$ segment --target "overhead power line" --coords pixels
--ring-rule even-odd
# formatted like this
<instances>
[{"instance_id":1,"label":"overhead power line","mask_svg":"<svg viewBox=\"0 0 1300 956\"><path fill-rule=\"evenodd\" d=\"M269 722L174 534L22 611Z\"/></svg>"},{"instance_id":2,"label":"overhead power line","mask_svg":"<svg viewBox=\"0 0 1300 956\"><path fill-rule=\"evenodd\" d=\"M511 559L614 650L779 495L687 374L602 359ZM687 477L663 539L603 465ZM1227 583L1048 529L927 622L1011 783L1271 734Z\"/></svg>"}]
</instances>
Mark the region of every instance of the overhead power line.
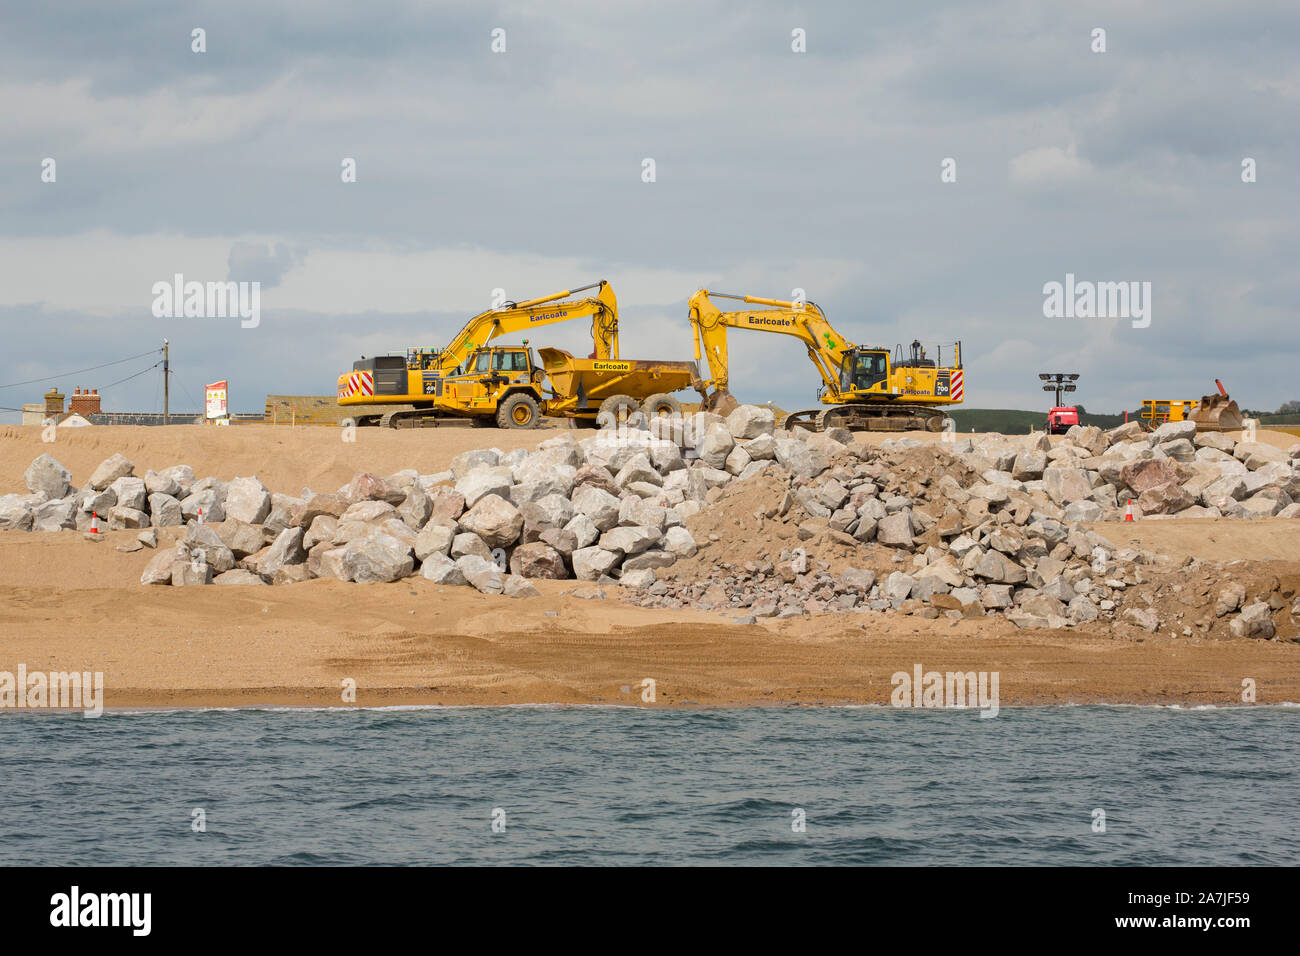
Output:
<instances>
[{"instance_id":1,"label":"overhead power line","mask_svg":"<svg viewBox=\"0 0 1300 956\"><path fill-rule=\"evenodd\" d=\"M102 393L108 389L140 376L163 364L160 361L142 370L117 381L102 387L98 390Z\"/></svg>"},{"instance_id":2,"label":"overhead power line","mask_svg":"<svg viewBox=\"0 0 1300 956\"><path fill-rule=\"evenodd\" d=\"M64 378L128 362L152 354L160 353L162 349L153 349L129 357L78 370L41 377L25 381L0 385L0 389L28 385L52 380L58 378Z\"/></svg>"}]
</instances>

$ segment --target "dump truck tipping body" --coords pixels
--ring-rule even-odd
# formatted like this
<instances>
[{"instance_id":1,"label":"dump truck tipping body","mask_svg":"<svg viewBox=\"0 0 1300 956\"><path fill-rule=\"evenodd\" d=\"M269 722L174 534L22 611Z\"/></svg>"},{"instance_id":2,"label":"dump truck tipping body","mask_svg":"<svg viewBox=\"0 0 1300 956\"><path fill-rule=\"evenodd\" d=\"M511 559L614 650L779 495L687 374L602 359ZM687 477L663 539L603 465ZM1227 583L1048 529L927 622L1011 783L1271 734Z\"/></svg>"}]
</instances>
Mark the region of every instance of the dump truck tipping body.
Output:
<instances>
[{"instance_id":1,"label":"dump truck tipping body","mask_svg":"<svg viewBox=\"0 0 1300 956\"><path fill-rule=\"evenodd\" d=\"M696 364L692 361L631 360L621 359L579 359L563 349L545 347L537 349L555 397L545 401L545 414L552 416L575 417L595 417L605 399L620 395L643 401L654 395L668 393L697 386L699 380Z\"/></svg>"}]
</instances>

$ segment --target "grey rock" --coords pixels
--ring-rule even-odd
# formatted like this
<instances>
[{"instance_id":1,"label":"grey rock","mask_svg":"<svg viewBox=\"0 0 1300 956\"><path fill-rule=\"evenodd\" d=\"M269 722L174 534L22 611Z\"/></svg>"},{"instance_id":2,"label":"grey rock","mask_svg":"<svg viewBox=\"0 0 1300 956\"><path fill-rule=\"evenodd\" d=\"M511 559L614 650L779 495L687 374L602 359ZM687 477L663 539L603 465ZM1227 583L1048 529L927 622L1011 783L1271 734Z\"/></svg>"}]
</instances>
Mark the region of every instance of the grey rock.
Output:
<instances>
[{"instance_id":1,"label":"grey rock","mask_svg":"<svg viewBox=\"0 0 1300 956\"><path fill-rule=\"evenodd\" d=\"M506 596L512 598L529 598L542 596L539 590L525 578L513 574L505 576L502 593Z\"/></svg>"},{"instance_id":2,"label":"grey rock","mask_svg":"<svg viewBox=\"0 0 1300 956\"><path fill-rule=\"evenodd\" d=\"M677 556L670 552L658 549L645 551L625 559L622 566L625 573L629 571L652 570L672 566L677 560Z\"/></svg>"},{"instance_id":3,"label":"grey rock","mask_svg":"<svg viewBox=\"0 0 1300 956\"><path fill-rule=\"evenodd\" d=\"M1091 500L1079 500L1070 503L1065 507L1063 520L1067 522L1096 522L1102 520L1103 511L1100 505Z\"/></svg>"},{"instance_id":4,"label":"grey rock","mask_svg":"<svg viewBox=\"0 0 1300 956\"><path fill-rule=\"evenodd\" d=\"M614 478L615 485L621 489L627 488L630 484L638 482L645 482L656 485L661 485L664 479L645 453L636 453L619 470Z\"/></svg>"},{"instance_id":5,"label":"grey rock","mask_svg":"<svg viewBox=\"0 0 1300 956\"><path fill-rule=\"evenodd\" d=\"M42 454L31 463L24 473L24 481L31 494L39 495L46 500L60 500L68 496L72 490L70 483L71 473L48 454Z\"/></svg>"},{"instance_id":6,"label":"grey rock","mask_svg":"<svg viewBox=\"0 0 1300 956\"><path fill-rule=\"evenodd\" d=\"M147 505L147 497L145 485L143 479L131 476L124 476L115 480L110 487L115 496L117 506L139 511L143 511Z\"/></svg>"},{"instance_id":7,"label":"grey rock","mask_svg":"<svg viewBox=\"0 0 1300 956\"><path fill-rule=\"evenodd\" d=\"M453 560L457 560L461 557L467 555L475 555L491 561L492 556L491 550L487 545L478 535L471 532L462 532L453 538L450 555Z\"/></svg>"},{"instance_id":8,"label":"grey rock","mask_svg":"<svg viewBox=\"0 0 1300 956\"><path fill-rule=\"evenodd\" d=\"M488 495L495 495L503 500L509 498L510 490L514 483L512 470L506 466L494 467L479 466L457 481L454 489L463 496L466 506L472 506L479 500Z\"/></svg>"},{"instance_id":9,"label":"grey rock","mask_svg":"<svg viewBox=\"0 0 1300 956\"><path fill-rule=\"evenodd\" d=\"M912 548L915 529L912 519L912 512L908 509L883 517L877 524L875 540L880 544L898 548Z\"/></svg>"},{"instance_id":10,"label":"grey rock","mask_svg":"<svg viewBox=\"0 0 1300 956\"><path fill-rule=\"evenodd\" d=\"M726 419L726 427L733 438L737 440L747 440L773 435L775 428L775 415L772 409L763 406L741 405L731 412Z\"/></svg>"},{"instance_id":11,"label":"grey rock","mask_svg":"<svg viewBox=\"0 0 1300 956\"><path fill-rule=\"evenodd\" d=\"M663 536L656 528L624 526L612 529L602 534L598 543L599 547L607 551L630 555L638 554L661 541Z\"/></svg>"},{"instance_id":12,"label":"grey rock","mask_svg":"<svg viewBox=\"0 0 1300 956\"><path fill-rule=\"evenodd\" d=\"M271 544L261 551L243 560L243 566L267 579L272 577L285 566L304 563L308 554L302 547L303 532L302 528L285 528Z\"/></svg>"},{"instance_id":13,"label":"grey rock","mask_svg":"<svg viewBox=\"0 0 1300 956\"><path fill-rule=\"evenodd\" d=\"M456 535L454 530L444 525L430 523L425 525L420 531L415 540L414 551L416 558L422 562L428 559L430 555L437 553L445 556L449 554Z\"/></svg>"},{"instance_id":14,"label":"grey rock","mask_svg":"<svg viewBox=\"0 0 1300 956\"><path fill-rule=\"evenodd\" d=\"M585 515L598 530L605 531L615 527L618 523L620 504L619 499L601 489L588 485L582 485L574 492L572 502L575 515Z\"/></svg>"},{"instance_id":15,"label":"grey rock","mask_svg":"<svg viewBox=\"0 0 1300 956\"><path fill-rule=\"evenodd\" d=\"M454 477L458 481L479 467L496 467L499 462L499 454L494 450L471 450L458 455L451 460L450 469Z\"/></svg>"},{"instance_id":16,"label":"grey rock","mask_svg":"<svg viewBox=\"0 0 1300 956\"><path fill-rule=\"evenodd\" d=\"M1229 623L1230 632L1236 637L1243 638L1249 637L1267 639L1274 637L1276 629L1271 616L1271 609L1267 603L1256 601L1243 607L1240 614Z\"/></svg>"},{"instance_id":17,"label":"grey rock","mask_svg":"<svg viewBox=\"0 0 1300 956\"><path fill-rule=\"evenodd\" d=\"M201 555L205 563L211 565L215 573L222 573L229 570L235 566L235 558L230 548L224 543L215 527L207 524L201 525L195 524L188 527L184 542L190 553Z\"/></svg>"},{"instance_id":18,"label":"grey rock","mask_svg":"<svg viewBox=\"0 0 1300 956\"><path fill-rule=\"evenodd\" d=\"M179 499L183 494L181 482L175 476L162 472L157 472L151 469L146 472L144 479L148 495L160 494L170 496Z\"/></svg>"},{"instance_id":19,"label":"grey rock","mask_svg":"<svg viewBox=\"0 0 1300 956\"><path fill-rule=\"evenodd\" d=\"M184 524L184 518L180 501L170 495L162 493L154 493L149 496L148 503L151 524L155 527L165 527L180 526Z\"/></svg>"},{"instance_id":20,"label":"grey rock","mask_svg":"<svg viewBox=\"0 0 1300 956\"><path fill-rule=\"evenodd\" d=\"M35 506L32 510L32 531L43 532L55 532L65 529L74 529L77 523L76 516L75 499L70 497L59 500L49 500Z\"/></svg>"},{"instance_id":21,"label":"grey rock","mask_svg":"<svg viewBox=\"0 0 1300 956\"><path fill-rule=\"evenodd\" d=\"M214 570L212 566L204 561L199 557L195 557L188 560L180 559L173 562L171 572L171 585L176 587L191 586L199 586L211 584L214 578Z\"/></svg>"},{"instance_id":22,"label":"grey rock","mask_svg":"<svg viewBox=\"0 0 1300 956\"><path fill-rule=\"evenodd\" d=\"M266 582L258 574L242 569L236 568L217 575L213 578L212 583L219 586L266 586Z\"/></svg>"},{"instance_id":23,"label":"grey rock","mask_svg":"<svg viewBox=\"0 0 1300 956\"><path fill-rule=\"evenodd\" d=\"M414 568L414 559L411 547L390 534L380 532L354 540L347 545L342 560L343 569L347 579L361 583L372 582L390 582L410 575Z\"/></svg>"},{"instance_id":24,"label":"grey rock","mask_svg":"<svg viewBox=\"0 0 1300 956\"><path fill-rule=\"evenodd\" d=\"M668 528L664 535L663 546L665 550L680 558L691 558L697 553L698 547L694 538L685 527L678 526Z\"/></svg>"},{"instance_id":25,"label":"grey rock","mask_svg":"<svg viewBox=\"0 0 1300 956\"><path fill-rule=\"evenodd\" d=\"M132 475L134 467L133 463L118 452L99 464L92 474L88 484L93 490L102 490L108 487L119 478Z\"/></svg>"},{"instance_id":26,"label":"grey rock","mask_svg":"<svg viewBox=\"0 0 1300 956\"><path fill-rule=\"evenodd\" d=\"M795 439L787 439L777 438L775 444L776 459L781 466L797 477L816 477L829 467L829 461L825 454L810 447L806 442Z\"/></svg>"},{"instance_id":27,"label":"grey rock","mask_svg":"<svg viewBox=\"0 0 1300 956\"><path fill-rule=\"evenodd\" d=\"M168 548L159 550L146 565L141 575L141 584L148 585L170 585L172 578L172 569L174 564L181 560L188 561L188 555L183 548Z\"/></svg>"},{"instance_id":28,"label":"grey rock","mask_svg":"<svg viewBox=\"0 0 1300 956\"><path fill-rule=\"evenodd\" d=\"M323 542L331 542L338 529L339 519L327 514L319 514L311 521L310 526L303 536L303 547L309 551L317 545ZM293 526L301 526L295 522Z\"/></svg>"},{"instance_id":29,"label":"grey rock","mask_svg":"<svg viewBox=\"0 0 1300 956\"><path fill-rule=\"evenodd\" d=\"M1178 422L1167 422L1160 425L1148 436L1148 440L1153 446L1180 439L1190 442L1195 439L1197 432L1195 421L1180 421Z\"/></svg>"},{"instance_id":30,"label":"grey rock","mask_svg":"<svg viewBox=\"0 0 1300 956\"><path fill-rule=\"evenodd\" d=\"M539 536L539 541L550 546L563 556L569 556L580 546L576 533L566 529L544 529ZM594 535L591 540L595 540Z\"/></svg>"},{"instance_id":31,"label":"grey rock","mask_svg":"<svg viewBox=\"0 0 1300 956\"><path fill-rule=\"evenodd\" d=\"M452 586L465 586L469 583L455 562L445 555L439 552L433 552L423 561L420 572L422 577L437 584Z\"/></svg>"},{"instance_id":32,"label":"grey rock","mask_svg":"<svg viewBox=\"0 0 1300 956\"><path fill-rule=\"evenodd\" d=\"M574 574L579 580L590 581L597 580L616 566L621 558L621 554L599 547L584 547L573 552L572 559Z\"/></svg>"},{"instance_id":33,"label":"grey rock","mask_svg":"<svg viewBox=\"0 0 1300 956\"><path fill-rule=\"evenodd\" d=\"M229 483L225 500L223 506L226 517L252 524L261 524L271 512L271 497L267 488L255 477L236 477Z\"/></svg>"},{"instance_id":34,"label":"grey rock","mask_svg":"<svg viewBox=\"0 0 1300 956\"><path fill-rule=\"evenodd\" d=\"M475 555L466 555L456 560L457 567L471 586L483 593L492 594L501 594L504 589L505 573L493 563Z\"/></svg>"},{"instance_id":35,"label":"grey rock","mask_svg":"<svg viewBox=\"0 0 1300 956\"><path fill-rule=\"evenodd\" d=\"M218 492L213 489L206 489L199 492L194 492L181 501L182 512L184 517L188 520L192 519L197 520L201 510L204 523L213 523L222 521L225 517L224 509Z\"/></svg>"},{"instance_id":36,"label":"grey rock","mask_svg":"<svg viewBox=\"0 0 1300 956\"><path fill-rule=\"evenodd\" d=\"M108 519L108 530L137 529L149 527L149 516L144 512L138 509L120 506L115 506L109 510Z\"/></svg>"},{"instance_id":37,"label":"grey rock","mask_svg":"<svg viewBox=\"0 0 1300 956\"><path fill-rule=\"evenodd\" d=\"M235 559L240 559L256 553L264 547L264 537L262 532L257 526L233 519L228 519L220 523L209 526L216 534L221 542L228 548Z\"/></svg>"},{"instance_id":38,"label":"grey rock","mask_svg":"<svg viewBox=\"0 0 1300 956\"><path fill-rule=\"evenodd\" d=\"M563 556L558 550L543 542L539 541L521 545L512 551L509 564L512 575L527 578L562 579L568 576Z\"/></svg>"},{"instance_id":39,"label":"grey rock","mask_svg":"<svg viewBox=\"0 0 1300 956\"><path fill-rule=\"evenodd\" d=\"M513 546L524 527L524 515L508 501L495 494L487 494L477 500L467 513L461 517L459 523L462 528L479 536L491 548Z\"/></svg>"}]
</instances>

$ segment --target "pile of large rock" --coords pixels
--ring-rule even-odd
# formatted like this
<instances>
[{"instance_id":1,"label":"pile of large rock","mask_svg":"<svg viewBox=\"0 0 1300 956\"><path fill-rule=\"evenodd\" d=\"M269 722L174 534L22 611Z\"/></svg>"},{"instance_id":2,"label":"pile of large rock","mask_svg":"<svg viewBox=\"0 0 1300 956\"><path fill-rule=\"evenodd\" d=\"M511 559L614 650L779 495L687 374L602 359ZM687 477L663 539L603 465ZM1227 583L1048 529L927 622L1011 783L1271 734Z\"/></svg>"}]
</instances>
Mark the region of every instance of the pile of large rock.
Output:
<instances>
[{"instance_id":1,"label":"pile of large rock","mask_svg":"<svg viewBox=\"0 0 1300 956\"><path fill-rule=\"evenodd\" d=\"M640 605L736 610L758 617L850 610L902 610L957 619L999 612L1020 626L1063 627L1113 617L1152 632L1162 623L1151 607L1124 607L1127 590L1150 580L1152 570L1171 567L1168 557L1117 546L1081 524L1121 518L1130 501L1137 517L1295 517L1300 514L1300 444L1286 452L1254 442L1235 442L1225 433L1196 434L1192 423L1177 423L1147 433L1134 423L1110 431L1076 426L1054 447L1046 435L923 443L905 439L887 440L878 448L856 444L847 432L799 433L775 439L787 486L756 518L795 526L802 547L773 549L768 557L739 562L722 558L687 575L662 574L637 601ZM1233 635L1272 636L1271 625L1233 622ZM724 510L738 485L708 493L711 505ZM841 573L832 573L823 556L850 556ZM1258 617L1260 601L1253 601L1240 615ZM892 550L886 569L868 567Z\"/></svg>"},{"instance_id":2,"label":"pile of large rock","mask_svg":"<svg viewBox=\"0 0 1300 956\"><path fill-rule=\"evenodd\" d=\"M1144 609L1122 607L1125 594L1160 557L1117 547L1081 524L1118 518L1131 498L1138 515L1255 517L1300 515L1300 444L1287 452L1174 423L1145 434L1136 423L1108 431L1076 426L1055 446L1043 435L926 443L894 438L874 447L856 443L846 430L779 432L770 409L743 405L728 416L700 413L578 439L567 433L542 441L534 451L474 450L457 456L442 473L360 474L332 493L273 494L256 477L198 479L184 464L136 478L133 463L119 454L102 463L80 491L57 460L42 454L25 473L29 494L0 496L0 529L87 530L94 513L111 529L143 529L138 547L160 546L141 577L144 584L282 584L317 578L384 583L417 574L436 583L520 596L536 592L528 579L565 579L624 585L645 606L696 607L787 617L811 612L907 610L956 618L999 613L1023 626L1059 627L1114 616L1148 628ZM702 560L693 528L742 497L762 523L792 532L742 542L760 552L754 560ZM713 534L701 544L710 556L742 545ZM834 574L825 559L834 552L851 559Z\"/></svg>"}]
</instances>

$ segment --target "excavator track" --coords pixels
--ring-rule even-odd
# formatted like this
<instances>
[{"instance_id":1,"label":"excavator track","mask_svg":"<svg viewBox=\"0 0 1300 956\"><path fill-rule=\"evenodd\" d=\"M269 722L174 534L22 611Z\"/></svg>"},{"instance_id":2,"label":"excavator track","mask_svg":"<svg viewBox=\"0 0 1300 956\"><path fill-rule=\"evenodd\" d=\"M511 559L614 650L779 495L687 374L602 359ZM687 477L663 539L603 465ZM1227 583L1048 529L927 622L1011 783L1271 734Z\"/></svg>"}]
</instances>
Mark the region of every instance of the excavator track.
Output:
<instances>
[{"instance_id":1,"label":"excavator track","mask_svg":"<svg viewBox=\"0 0 1300 956\"><path fill-rule=\"evenodd\" d=\"M397 409L384 414L379 422L380 427L396 429L450 427L470 427L473 423L472 419L438 415L431 409Z\"/></svg>"},{"instance_id":2,"label":"excavator track","mask_svg":"<svg viewBox=\"0 0 1300 956\"><path fill-rule=\"evenodd\" d=\"M801 410L787 414L780 427L788 429L797 427L822 433L829 428L840 427L855 430L898 432L914 430L941 432L946 415L942 409L916 405L879 405L849 404L817 409Z\"/></svg>"}]
</instances>

